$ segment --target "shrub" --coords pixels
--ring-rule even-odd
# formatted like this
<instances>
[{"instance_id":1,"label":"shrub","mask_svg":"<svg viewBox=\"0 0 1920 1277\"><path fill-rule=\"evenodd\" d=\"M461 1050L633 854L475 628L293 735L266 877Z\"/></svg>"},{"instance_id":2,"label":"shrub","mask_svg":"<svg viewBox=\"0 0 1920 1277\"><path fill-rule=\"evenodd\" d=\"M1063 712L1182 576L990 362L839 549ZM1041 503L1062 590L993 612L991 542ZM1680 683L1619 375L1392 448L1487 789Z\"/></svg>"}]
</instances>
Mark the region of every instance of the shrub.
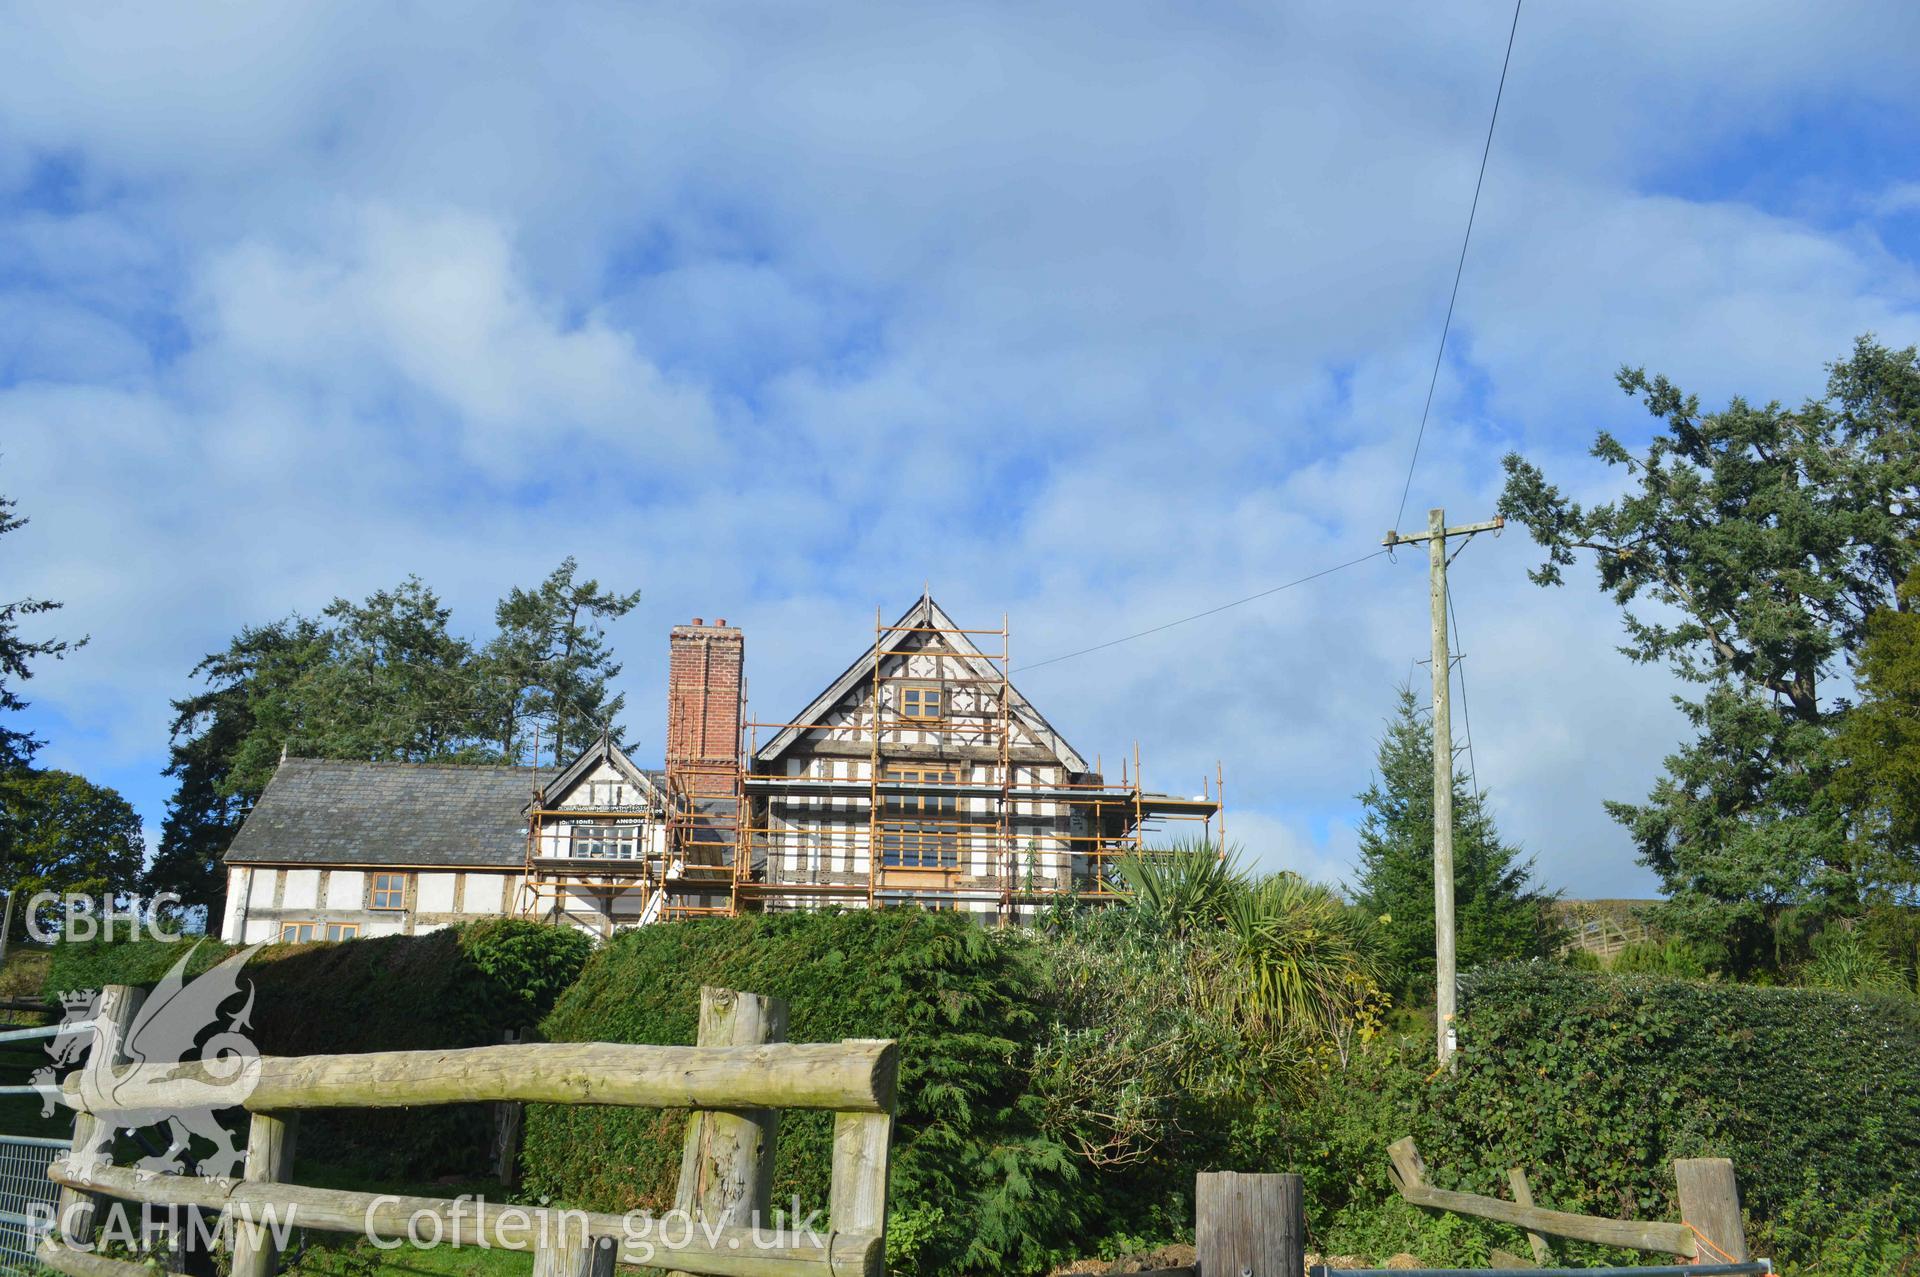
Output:
<instances>
[{"instance_id":1,"label":"shrub","mask_svg":"<svg viewBox=\"0 0 1920 1277\"><path fill-rule=\"evenodd\" d=\"M498 1043L507 1028L531 1029L582 967L592 942L573 930L506 918L414 936L377 937L327 944L264 946L242 976L254 984L251 1037L263 1054L294 1055L460 1047ZM377 1115L319 1112L304 1115L300 1140L301 1154L323 1161L352 1161L375 1175L422 1176L471 1171L487 1163L491 1126L487 1106L467 1105L384 1110ZM185 955L192 976L238 950L208 939L193 945L142 940L55 945L49 967L46 994L113 983L151 986Z\"/></svg>"},{"instance_id":2,"label":"shrub","mask_svg":"<svg viewBox=\"0 0 1920 1277\"><path fill-rule=\"evenodd\" d=\"M1025 1087L1024 1053L1037 1028L1030 978L1019 956L1033 941L1019 934L993 935L963 916L902 910L781 914L692 921L622 933L599 951L542 1026L550 1038L665 1044L695 1042L700 986L717 985L788 999L791 1041L892 1037L901 1043L901 1081L890 1187L893 1208L917 1271L1037 1270L1070 1246L1085 1205L1080 1166L1065 1146L1043 1134ZM527 1189L592 1209L670 1208L679 1162L685 1113L535 1105L527 1114L524 1159ZM827 1204L831 1115L793 1111L782 1118L776 1154L774 1199L782 1204L797 1196L804 1212Z\"/></svg>"},{"instance_id":3,"label":"shrub","mask_svg":"<svg viewBox=\"0 0 1920 1277\"><path fill-rule=\"evenodd\" d=\"M1644 974L1686 979L1704 979L1709 975L1710 959L1696 944L1680 938L1671 938L1663 941L1643 940L1627 945L1605 967L1617 974Z\"/></svg>"},{"instance_id":4,"label":"shrub","mask_svg":"<svg viewBox=\"0 0 1920 1277\"><path fill-rule=\"evenodd\" d=\"M1812 987L1844 991L1857 991L1902 994L1911 990L1907 975L1877 947L1866 940L1855 927L1834 922L1815 936L1811 944L1811 958L1799 971L1799 982Z\"/></svg>"}]
</instances>

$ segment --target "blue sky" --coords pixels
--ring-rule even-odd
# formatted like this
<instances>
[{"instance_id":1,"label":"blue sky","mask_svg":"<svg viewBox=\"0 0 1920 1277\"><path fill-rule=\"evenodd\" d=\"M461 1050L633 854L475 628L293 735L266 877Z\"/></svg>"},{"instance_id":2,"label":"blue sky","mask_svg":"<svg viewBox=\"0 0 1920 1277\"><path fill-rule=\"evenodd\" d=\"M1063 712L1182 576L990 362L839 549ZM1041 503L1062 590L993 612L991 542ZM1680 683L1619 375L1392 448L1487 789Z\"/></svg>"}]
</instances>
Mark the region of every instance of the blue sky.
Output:
<instances>
[{"instance_id":1,"label":"blue sky","mask_svg":"<svg viewBox=\"0 0 1920 1277\"><path fill-rule=\"evenodd\" d=\"M43 631L93 639L28 685L46 761L119 786L157 827L169 708L196 660L242 626L422 575L480 632L498 595L574 553L599 578L646 595L615 631L641 754L658 757L666 627L720 614L746 628L753 712L778 719L801 705L927 583L964 620L1012 619L1016 667L1220 604L1367 552L1395 513L1511 13L1506 5L1166 6L1084 5L377 5L26 6L0 16L0 485L34 521L7 539L1 592L65 600ZM1920 340L1920 9L1895 4L1540 4L1523 14L1451 345L1403 526L1443 503L1457 520L1490 514L1503 451L1519 447L1580 496L1605 496L1617 480L1585 455L1597 427L1642 439L1646 418L1611 385L1622 362L1663 370L1704 397L1804 398L1858 332ZM1421 559L1403 554L1019 680L1083 753L1118 757L1140 740L1150 783L1185 791L1224 762L1233 831L1260 864L1343 878L1379 723L1427 642ZM1529 586L1524 535L1470 547L1455 574L1480 782L1550 884L1580 895L1641 894L1651 883L1599 803L1642 794L1681 730L1667 677L1618 656L1619 620L1582 571L1553 593Z\"/></svg>"}]
</instances>

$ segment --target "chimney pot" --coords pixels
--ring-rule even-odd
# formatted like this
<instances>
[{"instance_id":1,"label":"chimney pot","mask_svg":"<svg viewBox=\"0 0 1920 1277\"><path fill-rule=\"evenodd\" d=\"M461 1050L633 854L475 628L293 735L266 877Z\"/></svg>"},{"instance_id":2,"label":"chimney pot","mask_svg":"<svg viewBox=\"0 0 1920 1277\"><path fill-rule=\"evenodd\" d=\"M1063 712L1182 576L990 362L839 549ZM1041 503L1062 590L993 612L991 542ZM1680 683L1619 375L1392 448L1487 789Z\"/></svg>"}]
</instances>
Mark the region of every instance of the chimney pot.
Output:
<instances>
[{"instance_id":1,"label":"chimney pot","mask_svg":"<svg viewBox=\"0 0 1920 1277\"><path fill-rule=\"evenodd\" d=\"M727 624L725 618L718 618L715 623L717 627L725 627Z\"/></svg>"},{"instance_id":2,"label":"chimney pot","mask_svg":"<svg viewBox=\"0 0 1920 1277\"><path fill-rule=\"evenodd\" d=\"M705 623L701 617L696 616L692 620L692 625L697 626L701 626Z\"/></svg>"}]
</instances>

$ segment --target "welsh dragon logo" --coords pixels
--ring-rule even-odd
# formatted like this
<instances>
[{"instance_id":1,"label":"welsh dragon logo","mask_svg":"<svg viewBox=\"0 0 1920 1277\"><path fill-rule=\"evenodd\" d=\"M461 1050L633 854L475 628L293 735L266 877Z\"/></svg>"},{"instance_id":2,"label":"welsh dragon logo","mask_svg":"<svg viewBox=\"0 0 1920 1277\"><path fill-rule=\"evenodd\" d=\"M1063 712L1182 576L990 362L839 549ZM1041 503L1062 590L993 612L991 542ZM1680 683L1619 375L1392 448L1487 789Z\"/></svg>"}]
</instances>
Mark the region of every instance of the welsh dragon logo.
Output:
<instances>
[{"instance_id":1,"label":"welsh dragon logo","mask_svg":"<svg viewBox=\"0 0 1920 1277\"><path fill-rule=\"evenodd\" d=\"M191 948L145 998L122 1038L111 1025L93 1025L102 1001L97 990L63 994L62 1031L48 1045L51 1063L34 1072L33 1081L43 1087L43 1117L52 1115L58 1070L80 1064L79 1089L91 1110L102 1114L85 1146L75 1144L68 1165L83 1179L111 1163L112 1144L117 1131L164 1127L168 1145L134 1163L142 1172L237 1178L244 1170L245 1148L216 1118L217 1110L241 1105L257 1083L260 1054L247 1034L254 1002L253 982L246 981L244 1003L230 1014L222 1010L241 994L240 970L261 946L256 944L226 959L190 981L186 977ZM196 1138L213 1152L195 1155Z\"/></svg>"}]
</instances>

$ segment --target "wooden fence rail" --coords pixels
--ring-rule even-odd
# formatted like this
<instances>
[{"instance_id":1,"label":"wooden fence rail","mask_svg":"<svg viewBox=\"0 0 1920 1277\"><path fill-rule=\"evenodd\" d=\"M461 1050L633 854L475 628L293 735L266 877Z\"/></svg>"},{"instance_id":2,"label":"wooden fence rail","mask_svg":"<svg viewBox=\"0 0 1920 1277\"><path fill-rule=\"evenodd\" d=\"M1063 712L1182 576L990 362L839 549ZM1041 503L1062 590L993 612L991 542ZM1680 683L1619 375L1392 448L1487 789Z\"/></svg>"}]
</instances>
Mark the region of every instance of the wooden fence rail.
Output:
<instances>
[{"instance_id":1,"label":"wooden fence rail","mask_svg":"<svg viewBox=\"0 0 1920 1277\"><path fill-rule=\"evenodd\" d=\"M1678 1222L1618 1220L1540 1208L1533 1205L1522 1170L1511 1171L1518 1200L1510 1203L1497 1198L1434 1188L1426 1182L1426 1167L1411 1136L1388 1146L1389 1176L1404 1199L1415 1205L1507 1223L1536 1234L1680 1256L1690 1260L1718 1259L1737 1264L1750 1260L1732 1166L1726 1159L1681 1159L1674 1162L1682 1220Z\"/></svg>"},{"instance_id":2,"label":"wooden fence rail","mask_svg":"<svg viewBox=\"0 0 1920 1277\"><path fill-rule=\"evenodd\" d=\"M89 1194L216 1212L233 1228L236 1277L270 1277L274 1257L265 1233L268 1223L397 1239L424 1231L446 1244L536 1251L536 1273L572 1277L608 1271L613 1259L717 1277L835 1277L882 1273L886 1182L899 1053L891 1040L796 1045L768 1039L784 1036L785 1004L711 988L702 993L701 1046L669 1047L604 1044L517 1044L457 1050L259 1058L221 1063L115 1065L112 1049L98 1050L61 1091L82 1129L116 1114L151 1116L164 1111L236 1106L254 1112L244 1179L157 1175L57 1160L48 1173L77 1205ZM680 1205L691 1217L685 1230L661 1227L661 1221L550 1208L498 1205L307 1187L283 1182L290 1168L293 1121L301 1109L480 1102L491 1101L690 1108L688 1165L705 1177L716 1164L731 1168L722 1182L682 1185ZM832 1229L824 1235L749 1226L765 1207L777 1109L824 1109L837 1113L828 1210ZM59 1226L39 1248L43 1263L71 1277L151 1277L146 1266L104 1257L62 1240ZM138 1004L133 991L109 991L107 1007Z\"/></svg>"}]
</instances>

